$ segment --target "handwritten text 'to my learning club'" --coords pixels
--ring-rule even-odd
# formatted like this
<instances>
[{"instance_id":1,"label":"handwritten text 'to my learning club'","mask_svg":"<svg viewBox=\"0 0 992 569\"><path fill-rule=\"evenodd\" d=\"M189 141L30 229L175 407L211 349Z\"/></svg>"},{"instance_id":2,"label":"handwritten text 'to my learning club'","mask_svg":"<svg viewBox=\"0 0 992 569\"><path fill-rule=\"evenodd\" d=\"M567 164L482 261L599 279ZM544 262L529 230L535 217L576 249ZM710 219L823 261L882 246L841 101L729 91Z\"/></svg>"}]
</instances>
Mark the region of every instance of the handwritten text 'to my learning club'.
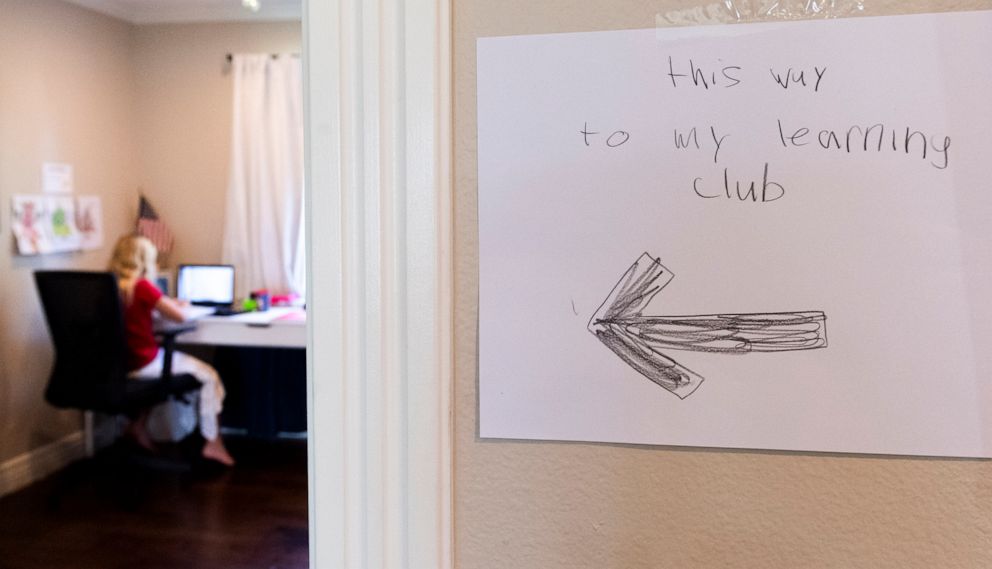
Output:
<instances>
[{"instance_id":1,"label":"handwritten text 'to my learning club'","mask_svg":"<svg viewBox=\"0 0 992 569\"><path fill-rule=\"evenodd\" d=\"M940 171L949 168L951 138L921 131L908 126L895 127L879 122L852 124L808 125L775 118L764 133L785 149L822 152L835 155L896 153L926 163ZM777 201L788 193L784 184L771 178L771 167L766 160L760 168L760 180L738 180L725 166L718 176L697 176L684 185L701 199L724 199L743 202L766 203ZM667 75L671 89L711 92L739 87L751 79L741 66L720 63L710 67L699 65L691 58L683 63L668 57ZM733 141L732 133L712 124L696 125L687 123L683 128L673 128L673 145L676 152L704 151L712 155L713 164L720 164L721 151L728 141ZM815 65L809 68L768 68L767 83L788 92L803 91L817 95L825 84L828 68ZM636 140L636 133L623 128L604 129L584 121L580 131L581 143L590 148L620 149Z\"/></svg>"}]
</instances>

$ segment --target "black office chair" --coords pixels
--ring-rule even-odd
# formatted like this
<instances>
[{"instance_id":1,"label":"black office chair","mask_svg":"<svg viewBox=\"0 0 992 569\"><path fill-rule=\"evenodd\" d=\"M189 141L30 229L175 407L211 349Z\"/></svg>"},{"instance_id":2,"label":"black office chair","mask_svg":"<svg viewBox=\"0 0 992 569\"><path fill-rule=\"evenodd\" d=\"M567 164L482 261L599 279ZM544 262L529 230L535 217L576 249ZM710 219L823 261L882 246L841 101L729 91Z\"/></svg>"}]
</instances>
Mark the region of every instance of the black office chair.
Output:
<instances>
[{"instance_id":1,"label":"black office chair","mask_svg":"<svg viewBox=\"0 0 992 569\"><path fill-rule=\"evenodd\" d=\"M45 394L47 400L56 407L96 411L108 414L129 414L200 388L200 382L190 374L172 375L171 365L175 336L190 328L177 327L161 332L164 362L162 378L155 380L132 380L127 377L127 353L122 306L115 277L107 272L56 271L36 271L35 279L55 349L55 362Z\"/></svg>"}]
</instances>

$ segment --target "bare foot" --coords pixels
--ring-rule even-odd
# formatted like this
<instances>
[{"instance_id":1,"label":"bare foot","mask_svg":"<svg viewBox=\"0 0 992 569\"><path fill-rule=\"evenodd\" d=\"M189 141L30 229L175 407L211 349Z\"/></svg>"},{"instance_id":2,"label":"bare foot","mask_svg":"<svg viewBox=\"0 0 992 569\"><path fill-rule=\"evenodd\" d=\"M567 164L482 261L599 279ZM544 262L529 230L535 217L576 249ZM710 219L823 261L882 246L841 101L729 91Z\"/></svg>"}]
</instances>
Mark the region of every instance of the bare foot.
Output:
<instances>
[{"instance_id":1,"label":"bare foot","mask_svg":"<svg viewBox=\"0 0 992 569\"><path fill-rule=\"evenodd\" d=\"M206 441L201 454L204 458L215 461L227 467L234 467L235 461L224 445L219 436L218 438Z\"/></svg>"},{"instance_id":2,"label":"bare foot","mask_svg":"<svg viewBox=\"0 0 992 569\"><path fill-rule=\"evenodd\" d=\"M157 447L151 439L144 425L144 421L138 420L130 422L123 432L124 436L140 447L152 453L157 453Z\"/></svg>"}]
</instances>

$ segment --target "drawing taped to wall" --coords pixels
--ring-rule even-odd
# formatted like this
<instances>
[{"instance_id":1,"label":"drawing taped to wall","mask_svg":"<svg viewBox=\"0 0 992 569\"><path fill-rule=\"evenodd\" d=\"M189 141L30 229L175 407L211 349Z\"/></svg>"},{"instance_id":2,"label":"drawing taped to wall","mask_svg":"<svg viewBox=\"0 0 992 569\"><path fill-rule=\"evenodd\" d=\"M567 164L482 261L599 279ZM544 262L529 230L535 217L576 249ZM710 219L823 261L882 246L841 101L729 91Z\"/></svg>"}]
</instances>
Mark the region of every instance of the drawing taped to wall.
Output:
<instances>
[{"instance_id":1,"label":"drawing taped to wall","mask_svg":"<svg viewBox=\"0 0 992 569\"><path fill-rule=\"evenodd\" d=\"M52 242L52 251L57 252L64 252L80 250L80 234L76 226L75 207L75 200L70 197L49 197L49 216L48 221L50 234Z\"/></svg>"},{"instance_id":2,"label":"drawing taped to wall","mask_svg":"<svg viewBox=\"0 0 992 569\"><path fill-rule=\"evenodd\" d=\"M46 226L50 217L47 198L43 196L25 195L14 195L12 199L12 230L16 240L18 253L22 255L32 255L49 253L53 251L52 241Z\"/></svg>"},{"instance_id":3,"label":"drawing taped to wall","mask_svg":"<svg viewBox=\"0 0 992 569\"><path fill-rule=\"evenodd\" d=\"M75 219L80 238L79 245L81 249L86 250L99 249L103 245L102 224L102 208L100 196L79 196L76 201Z\"/></svg>"},{"instance_id":4,"label":"drawing taped to wall","mask_svg":"<svg viewBox=\"0 0 992 569\"><path fill-rule=\"evenodd\" d=\"M85 248L98 248L102 242L102 219L99 197L93 196L81 197L78 204L74 198L67 196L54 197L42 195L14 195L11 202L12 228L18 250L19 255L35 255L76 251Z\"/></svg>"},{"instance_id":5,"label":"drawing taped to wall","mask_svg":"<svg viewBox=\"0 0 992 569\"><path fill-rule=\"evenodd\" d=\"M683 350L714 353L735 354L807 350L827 347L825 313L818 311L676 316L646 316L642 313L659 292L675 277L662 263L645 252L626 272L587 324L589 331L626 363L652 381L682 399L692 394L705 379L664 354L661 350Z\"/></svg>"}]
</instances>

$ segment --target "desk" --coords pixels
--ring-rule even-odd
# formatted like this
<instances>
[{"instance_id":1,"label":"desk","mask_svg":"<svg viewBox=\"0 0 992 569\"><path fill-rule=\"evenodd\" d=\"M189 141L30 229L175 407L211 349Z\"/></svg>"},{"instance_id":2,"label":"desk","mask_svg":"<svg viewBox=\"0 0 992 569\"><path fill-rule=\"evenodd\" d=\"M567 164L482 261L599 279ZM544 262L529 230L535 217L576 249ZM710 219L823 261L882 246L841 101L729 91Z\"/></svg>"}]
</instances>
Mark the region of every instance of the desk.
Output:
<instances>
[{"instance_id":1,"label":"desk","mask_svg":"<svg viewBox=\"0 0 992 569\"><path fill-rule=\"evenodd\" d=\"M204 316L194 320L196 326L195 330L183 334L177 338L177 345L188 345L230 346L264 348L306 348L306 314L302 309L277 307L264 312L253 312L229 316Z\"/></svg>"},{"instance_id":2,"label":"desk","mask_svg":"<svg viewBox=\"0 0 992 569\"><path fill-rule=\"evenodd\" d=\"M276 307L264 312L254 312L228 316L194 316L185 325L194 324L196 328L177 336L176 342L183 350L212 364L221 375L227 392L221 422L223 427L240 431L252 436L273 437L286 433L306 432L306 315L302 309Z\"/></svg>"}]
</instances>

